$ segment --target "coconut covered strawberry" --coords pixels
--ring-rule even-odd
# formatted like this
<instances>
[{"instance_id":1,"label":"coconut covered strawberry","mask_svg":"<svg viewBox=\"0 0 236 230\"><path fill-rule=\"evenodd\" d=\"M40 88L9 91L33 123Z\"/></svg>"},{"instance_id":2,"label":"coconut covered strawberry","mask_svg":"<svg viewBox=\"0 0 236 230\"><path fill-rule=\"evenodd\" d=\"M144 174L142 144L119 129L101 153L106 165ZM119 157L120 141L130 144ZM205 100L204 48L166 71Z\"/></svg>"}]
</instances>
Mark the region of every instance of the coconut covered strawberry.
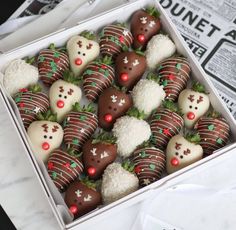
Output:
<instances>
[{"instance_id":1,"label":"coconut covered strawberry","mask_svg":"<svg viewBox=\"0 0 236 230\"><path fill-rule=\"evenodd\" d=\"M78 154L74 151L69 150L65 151L61 149L57 149L53 151L52 151L48 159L47 165L47 169L50 176L59 191L63 192L69 185L71 183L77 178L79 177L83 170L83 165L80 159L80 155Z\"/></svg>"},{"instance_id":2,"label":"coconut covered strawberry","mask_svg":"<svg viewBox=\"0 0 236 230\"><path fill-rule=\"evenodd\" d=\"M72 72L68 71L66 71L65 73L64 71L63 81L62 79L58 80L52 84L49 91L49 95L50 105L53 112L57 114L57 120L58 122L62 122L66 115L66 114L72 110L72 107L75 103L80 101L82 96L82 92L79 86L78 85L80 81L79 80L79 79L74 76Z\"/></svg>"},{"instance_id":3,"label":"coconut covered strawberry","mask_svg":"<svg viewBox=\"0 0 236 230\"><path fill-rule=\"evenodd\" d=\"M167 146L166 153L166 160L167 164L166 167L167 171L169 174L177 171L203 158L203 150L201 146L200 144L199 146L200 136L197 134L191 135L186 135L186 137L179 135L179 134L173 137L172 137Z\"/></svg>"},{"instance_id":4,"label":"coconut covered strawberry","mask_svg":"<svg viewBox=\"0 0 236 230\"><path fill-rule=\"evenodd\" d=\"M83 85L85 96L91 101L96 101L99 96L106 88L110 87L113 82L114 82L115 76L115 72L113 67L112 66L113 63L111 57L105 56L104 58L100 58L90 63L86 68L83 74Z\"/></svg>"},{"instance_id":5,"label":"coconut covered strawberry","mask_svg":"<svg viewBox=\"0 0 236 230\"><path fill-rule=\"evenodd\" d=\"M197 131L199 134L201 139L199 144L202 146L205 155L209 155L213 153L214 151L223 147L227 144L229 138L230 132L230 128L225 119L217 112L213 111L206 116L205 117L201 117L197 122L194 127Z\"/></svg>"},{"instance_id":6,"label":"coconut covered strawberry","mask_svg":"<svg viewBox=\"0 0 236 230\"><path fill-rule=\"evenodd\" d=\"M190 68L189 63L186 58L182 57L176 57L178 56L170 58L169 58L160 63L158 69L158 74L160 77L160 84L164 86L164 90L166 93L166 99L173 101L176 101L180 93L187 85L187 81L189 80L190 76Z\"/></svg>"},{"instance_id":7,"label":"coconut covered strawberry","mask_svg":"<svg viewBox=\"0 0 236 230\"><path fill-rule=\"evenodd\" d=\"M56 115L54 114L49 110L45 113L39 113L37 117L39 119L36 121L32 122L28 128L27 133L32 146L33 151L37 158L41 159L42 160L46 163L48 159L50 153L56 149L61 145L63 138L63 130L59 123L56 122Z\"/></svg>"},{"instance_id":8,"label":"coconut covered strawberry","mask_svg":"<svg viewBox=\"0 0 236 230\"><path fill-rule=\"evenodd\" d=\"M179 107L184 115L183 117L184 119L184 123L187 128L192 128L198 119L202 116L208 111L210 104L209 96L207 94L204 86L197 82L193 84L192 89L186 89L181 92L178 99L178 103Z\"/></svg>"},{"instance_id":9,"label":"coconut covered strawberry","mask_svg":"<svg viewBox=\"0 0 236 230\"><path fill-rule=\"evenodd\" d=\"M94 41L95 37L93 33L87 31L83 31L80 35L75 35L68 40L67 43L67 49L69 57L70 65L71 69L75 75L75 76L79 76L83 71L87 64L95 59L96 59L99 54L100 50L99 45L96 41Z\"/></svg>"},{"instance_id":10,"label":"coconut covered strawberry","mask_svg":"<svg viewBox=\"0 0 236 230\"><path fill-rule=\"evenodd\" d=\"M86 181L75 181L69 186L65 193L65 202L67 205L70 211L74 216L74 220L75 219L97 208L102 202L101 194L96 190L96 184L92 182Z\"/></svg>"},{"instance_id":11,"label":"coconut covered strawberry","mask_svg":"<svg viewBox=\"0 0 236 230\"><path fill-rule=\"evenodd\" d=\"M132 15L130 24L131 28L131 32L134 38L134 42L133 45L135 49L140 48L140 47L144 50L149 40L156 34L160 31L161 25L159 17L159 13L155 7L147 7L149 8L139 10L137 11Z\"/></svg>"},{"instance_id":12,"label":"coconut covered strawberry","mask_svg":"<svg viewBox=\"0 0 236 230\"><path fill-rule=\"evenodd\" d=\"M98 103L98 118L99 126L104 129L108 130L112 129L114 123L115 123L116 119L120 117L125 114L132 105L132 99L130 95L126 94L125 90L121 89L117 87L112 87L107 89L100 95Z\"/></svg>"},{"instance_id":13,"label":"coconut covered strawberry","mask_svg":"<svg viewBox=\"0 0 236 230\"><path fill-rule=\"evenodd\" d=\"M50 44L49 48L41 50L37 58L37 62L40 76L40 78L45 85L47 86L51 86L54 82L63 77L63 73L67 70L69 69L69 59L67 53L65 52L61 49L57 49L54 44Z\"/></svg>"},{"instance_id":14,"label":"coconut covered strawberry","mask_svg":"<svg viewBox=\"0 0 236 230\"><path fill-rule=\"evenodd\" d=\"M176 46L168 36L168 35L159 34L154 36L153 36L147 45L146 54L147 66L152 69L156 68L157 64L158 64L165 59L171 57L176 51Z\"/></svg>"},{"instance_id":15,"label":"coconut covered strawberry","mask_svg":"<svg viewBox=\"0 0 236 230\"><path fill-rule=\"evenodd\" d=\"M107 133L102 132L98 135L87 141L83 146L82 153L83 151L83 160L85 168L85 171L90 179L97 179L101 177L105 168L115 160L117 155L117 147L115 143L116 139L116 138Z\"/></svg>"},{"instance_id":16,"label":"coconut covered strawberry","mask_svg":"<svg viewBox=\"0 0 236 230\"><path fill-rule=\"evenodd\" d=\"M132 108L128 111L126 115L117 119L112 130L113 134L117 139L116 144L117 142L118 152L119 156L124 157L129 157L136 148L144 142L148 140L150 138L151 134L151 130L149 125L144 119L143 121L144 115L144 114L139 112L137 109Z\"/></svg>"},{"instance_id":17,"label":"coconut covered strawberry","mask_svg":"<svg viewBox=\"0 0 236 230\"><path fill-rule=\"evenodd\" d=\"M184 124L184 121L178 108L176 104L175 104L171 101L166 100L162 103L162 107L159 107L152 115L150 119L150 125L152 133L152 141L155 146L163 150L165 149L170 139L174 136L178 134L181 130Z\"/></svg>"},{"instance_id":18,"label":"coconut covered strawberry","mask_svg":"<svg viewBox=\"0 0 236 230\"><path fill-rule=\"evenodd\" d=\"M128 164L124 164L124 169L120 163L113 163L109 165L108 165L104 172L102 179L101 191L102 197L104 203L107 204L111 203L137 190L139 186L139 181L137 177L133 172L134 167L133 166L129 167L125 166Z\"/></svg>"},{"instance_id":19,"label":"coconut covered strawberry","mask_svg":"<svg viewBox=\"0 0 236 230\"><path fill-rule=\"evenodd\" d=\"M158 83L158 79L154 74L150 73L147 78L148 79L141 79L136 85L133 89L131 94L132 94L133 101L134 105L138 110L143 111L146 116L149 116L153 110L159 107L164 99L166 94L164 90L162 85L161 87Z\"/></svg>"},{"instance_id":20,"label":"coconut covered strawberry","mask_svg":"<svg viewBox=\"0 0 236 230\"><path fill-rule=\"evenodd\" d=\"M24 88L19 91L14 97L14 99L18 108L19 112L25 128L26 130L33 121L37 120L37 114L40 112L45 112L48 110L49 106L49 101L48 97L45 93L41 92L42 90L40 86L38 85L33 85L28 88Z\"/></svg>"},{"instance_id":21,"label":"coconut covered strawberry","mask_svg":"<svg viewBox=\"0 0 236 230\"><path fill-rule=\"evenodd\" d=\"M67 114L63 123L64 131L64 141L67 147L70 148L74 149L76 151L80 151L82 146L92 135L95 131L98 125L98 122L97 117L94 112L96 112L95 111L94 107L90 104L86 107L86 106L81 107L78 103L74 103L72 111Z\"/></svg>"}]
</instances>

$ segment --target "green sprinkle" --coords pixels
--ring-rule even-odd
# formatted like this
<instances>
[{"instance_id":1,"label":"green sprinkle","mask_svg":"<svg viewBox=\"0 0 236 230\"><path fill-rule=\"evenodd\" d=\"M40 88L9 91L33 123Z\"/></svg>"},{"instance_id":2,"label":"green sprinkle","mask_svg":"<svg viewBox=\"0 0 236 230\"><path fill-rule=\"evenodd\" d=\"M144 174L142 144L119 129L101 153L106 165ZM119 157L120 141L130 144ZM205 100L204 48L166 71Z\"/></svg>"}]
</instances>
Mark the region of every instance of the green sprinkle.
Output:
<instances>
[{"instance_id":1,"label":"green sprinkle","mask_svg":"<svg viewBox=\"0 0 236 230\"><path fill-rule=\"evenodd\" d=\"M104 70L106 71L104 73L105 77L109 77L109 75L110 75L108 70Z\"/></svg>"},{"instance_id":2,"label":"green sprinkle","mask_svg":"<svg viewBox=\"0 0 236 230\"><path fill-rule=\"evenodd\" d=\"M179 71L181 68L181 64L179 62L177 65L176 63L176 67Z\"/></svg>"},{"instance_id":3,"label":"green sprinkle","mask_svg":"<svg viewBox=\"0 0 236 230\"><path fill-rule=\"evenodd\" d=\"M88 68L85 72L85 74L90 75L94 74L93 73L93 71L89 69Z\"/></svg>"},{"instance_id":4,"label":"green sprinkle","mask_svg":"<svg viewBox=\"0 0 236 230\"><path fill-rule=\"evenodd\" d=\"M149 166L151 170L155 170L156 166L154 164L150 164Z\"/></svg>"},{"instance_id":5,"label":"green sprinkle","mask_svg":"<svg viewBox=\"0 0 236 230\"><path fill-rule=\"evenodd\" d=\"M223 142L222 138L217 138L216 142L219 144L222 144Z\"/></svg>"},{"instance_id":6,"label":"green sprinkle","mask_svg":"<svg viewBox=\"0 0 236 230\"><path fill-rule=\"evenodd\" d=\"M72 167L70 168L76 168L77 164L76 163L72 161L70 166Z\"/></svg>"},{"instance_id":7,"label":"green sprinkle","mask_svg":"<svg viewBox=\"0 0 236 230\"><path fill-rule=\"evenodd\" d=\"M160 120L161 119L161 115L157 115L156 114L155 119Z\"/></svg>"},{"instance_id":8,"label":"green sprinkle","mask_svg":"<svg viewBox=\"0 0 236 230\"><path fill-rule=\"evenodd\" d=\"M45 75L50 78L53 76L53 73L51 72L49 72Z\"/></svg>"},{"instance_id":9,"label":"green sprinkle","mask_svg":"<svg viewBox=\"0 0 236 230\"><path fill-rule=\"evenodd\" d=\"M208 130L213 131L215 127L214 126L213 124L208 126Z\"/></svg>"},{"instance_id":10,"label":"green sprinkle","mask_svg":"<svg viewBox=\"0 0 236 230\"><path fill-rule=\"evenodd\" d=\"M21 98L20 97L16 97L15 100L16 104L17 103L21 101Z\"/></svg>"},{"instance_id":11,"label":"green sprinkle","mask_svg":"<svg viewBox=\"0 0 236 230\"><path fill-rule=\"evenodd\" d=\"M79 144L79 140L76 138L75 137L72 141L72 144L77 145Z\"/></svg>"},{"instance_id":12,"label":"green sprinkle","mask_svg":"<svg viewBox=\"0 0 236 230\"><path fill-rule=\"evenodd\" d=\"M143 150L140 154L141 157L144 158L147 156L146 152L144 151Z\"/></svg>"},{"instance_id":13,"label":"green sprinkle","mask_svg":"<svg viewBox=\"0 0 236 230\"><path fill-rule=\"evenodd\" d=\"M95 82L91 82L91 86L96 87L97 84Z\"/></svg>"},{"instance_id":14,"label":"green sprinkle","mask_svg":"<svg viewBox=\"0 0 236 230\"><path fill-rule=\"evenodd\" d=\"M163 130L161 129L160 128L159 133L163 133Z\"/></svg>"},{"instance_id":15,"label":"green sprinkle","mask_svg":"<svg viewBox=\"0 0 236 230\"><path fill-rule=\"evenodd\" d=\"M55 179L57 178L57 173L56 172L52 172L52 178Z\"/></svg>"},{"instance_id":16,"label":"green sprinkle","mask_svg":"<svg viewBox=\"0 0 236 230\"><path fill-rule=\"evenodd\" d=\"M44 56L40 56L39 58L39 62L42 62L46 59L45 58Z\"/></svg>"},{"instance_id":17,"label":"green sprinkle","mask_svg":"<svg viewBox=\"0 0 236 230\"><path fill-rule=\"evenodd\" d=\"M158 68L158 70L161 70L163 67L161 64Z\"/></svg>"},{"instance_id":18,"label":"green sprinkle","mask_svg":"<svg viewBox=\"0 0 236 230\"><path fill-rule=\"evenodd\" d=\"M80 115L79 119L82 121L84 121L88 118L84 115Z\"/></svg>"},{"instance_id":19,"label":"green sprinkle","mask_svg":"<svg viewBox=\"0 0 236 230\"><path fill-rule=\"evenodd\" d=\"M57 58L61 55L57 52L54 52L54 55L53 56Z\"/></svg>"},{"instance_id":20,"label":"green sprinkle","mask_svg":"<svg viewBox=\"0 0 236 230\"><path fill-rule=\"evenodd\" d=\"M168 80L164 80L162 83L162 84L164 87L168 85Z\"/></svg>"}]
</instances>

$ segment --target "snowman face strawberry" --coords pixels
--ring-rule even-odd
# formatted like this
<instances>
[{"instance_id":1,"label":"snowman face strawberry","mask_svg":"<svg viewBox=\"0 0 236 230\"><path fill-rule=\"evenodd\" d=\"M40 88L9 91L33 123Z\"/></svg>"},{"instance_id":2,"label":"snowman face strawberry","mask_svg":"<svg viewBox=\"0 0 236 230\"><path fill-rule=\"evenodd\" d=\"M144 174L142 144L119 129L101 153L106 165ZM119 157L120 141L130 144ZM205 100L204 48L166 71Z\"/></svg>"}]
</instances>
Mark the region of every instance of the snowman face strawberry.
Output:
<instances>
[{"instance_id":1,"label":"snowman face strawberry","mask_svg":"<svg viewBox=\"0 0 236 230\"><path fill-rule=\"evenodd\" d=\"M178 104L181 111L184 114L183 119L184 117L185 126L188 128L192 128L197 120L202 116L208 111L210 105L210 101L208 95L194 91L190 89L184 89L180 94L178 100Z\"/></svg>"},{"instance_id":2,"label":"snowman face strawberry","mask_svg":"<svg viewBox=\"0 0 236 230\"><path fill-rule=\"evenodd\" d=\"M49 98L52 111L57 114L57 121L60 122L64 119L65 115L72 109L72 105L80 101L82 94L81 89L77 86L71 83L61 80L57 80L51 87L49 91Z\"/></svg>"},{"instance_id":3,"label":"snowman face strawberry","mask_svg":"<svg viewBox=\"0 0 236 230\"><path fill-rule=\"evenodd\" d=\"M87 64L96 58L99 54L100 49L98 43L94 41L88 39L82 36L76 35L69 39L67 43L67 48L69 56L70 64L72 70L75 75L78 76L84 69Z\"/></svg>"},{"instance_id":4,"label":"snowman face strawberry","mask_svg":"<svg viewBox=\"0 0 236 230\"><path fill-rule=\"evenodd\" d=\"M193 143L190 142L180 135L175 135L177 136L172 137L167 146L166 152L167 162L167 172L170 173L176 172L176 171L181 169L201 159L202 159L203 154L203 150L201 146L197 144Z\"/></svg>"},{"instance_id":5,"label":"snowman face strawberry","mask_svg":"<svg viewBox=\"0 0 236 230\"><path fill-rule=\"evenodd\" d=\"M28 128L27 132L33 148L34 153L41 159L45 162L46 162L50 153L61 145L63 137L63 130L61 126L56 122L46 121L34 121Z\"/></svg>"}]
</instances>

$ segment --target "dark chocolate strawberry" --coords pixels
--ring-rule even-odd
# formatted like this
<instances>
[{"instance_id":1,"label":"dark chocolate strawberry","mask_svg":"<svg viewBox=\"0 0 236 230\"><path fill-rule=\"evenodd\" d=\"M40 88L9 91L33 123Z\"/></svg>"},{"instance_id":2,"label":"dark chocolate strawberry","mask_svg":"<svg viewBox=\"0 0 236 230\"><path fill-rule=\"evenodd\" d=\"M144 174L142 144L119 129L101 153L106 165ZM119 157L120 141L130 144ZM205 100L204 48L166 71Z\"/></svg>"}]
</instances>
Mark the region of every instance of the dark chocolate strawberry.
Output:
<instances>
[{"instance_id":1,"label":"dark chocolate strawberry","mask_svg":"<svg viewBox=\"0 0 236 230\"><path fill-rule=\"evenodd\" d=\"M113 62L112 61L111 57L106 56L102 59L98 59L90 63L86 68L83 74L83 85L85 96L91 101L95 101L99 96L103 90L111 86L115 78L115 72L113 67L111 66Z\"/></svg>"},{"instance_id":2,"label":"dark chocolate strawberry","mask_svg":"<svg viewBox=\"0 0 236 230\"><path fill-rule=\"evenodd\" d=\"M214 112L209 114L209 115L205 117L201 117L197 122L194 128L198 131L198 135L199 134L201 139L199 144L202 146L205 155L209 155L213 153L214 151L223 147L227 144L229 138L230 128L226 121L219 113L215 112Z\"/></svg>"},{"instance_id":3,"label":"dark chocolate strawberry","mask_svg":"<svg viewBox=\"0 0 236 230\"><path fill-rule=\"evenodd\" d=\"M95 111L92 105L90 103L86 108L85 106L81 108L79 104L80 103L75 103L73 107L73 110L67 114L63 123L64 131L64 141L67 147L73 149L77 151L80 151L82 146L91 136L95 131L98 125L98 122L96 114L94 113Z\"/></svg>"},{"instance_id":4,"label":"dark chocolate strawberry","mask_svg":"<svg viewBox=\"0 0 236 230\"><path fill-rule=\"evenodd\" d=\"M36 85L32 86L27 89L26 88L22 89L15 95L14 99L18 108L20 114L25 128L26 130L33 121L37 120L37 114L40 112L45 112L48 110L49 106L49 99L47 95L45 93L41 92L41 88L39 85Z\"/></svg>"},{"instance_id":5,"label":"dark chocolate strawberry","mask_svg":"<svg viewBox=\"0 0 236 230\"><path fill-rule=\"evenodd\" d=\"M146 46L149 40L156 34L160 31L161 25L159 17L159 13L155 7L150 7L150 8L139 10L134 13L131 18L131 32L134 37L134 41L133 45L135 49L140 48L145 49Z\"/></svg>"},{"instance_id":6,"label":"dark chocolate strawberry","mask_svg":"<svg viewBox=\"0 0 236 230\"><path fill-rule=\"evenodd\" d=\"M160 149L152 147L146 147L139 149L134 152L132 160L135 166L134 170L139 180L139 183L142 187L154 182L161 178L161 176L165 168L166 162L166 160L164 152Z\"/></svg>"},{"instance_id":7,"label":"dark chocolate strawberry","mask_svg":"<svg viewBox=\"0 0 236 230\"><path fill-rule=\"evenodd\" d=\"M116 88L112 87L103 91L103 92L100 96L98 102L98 122L100 127L106 130L110 130L115 122L117 118L118 118L125 114L132 105L132 100L131 96L120 90Z\"/></svg>"},{"instance_id":8,"label":"dark chocolate strawberry","mask_svg":"<svg viewBox=\"0 0 236 230\"><path fill-rule=\"evenodd\" d=\"M131 89L140 79L144 73L146 69L147 64L146 63L146 59L142 52L136 51L138 52L132 51L126 51L128 52L123 52L119 54L116 60L115 65L116 72L118 84L127 88L127 89Z\"/></svg>"},{"instance_id":9,"label":"dark chocolate strawberry","mask_svg":"<svg viewBox=\"0 0 236 230\"><path fill-rule=\"evenodd\" d=\"M164 89L166 93L166 99L173 101L176 101L180 93L187 85L187 81L188 81L190 77L190 73L191 69L190 68L189 63L186 58L182 57L173 57L167 59L160 63L160 64L158 68L158 72L160 79L160 84L164 86Z\"/></svg>"},{"instance_id":10,"label":"dark chocolate strawberry","mask_svg":"<svg viewBox=\"0 0 236 230\"><path fill-rule=\"evenodd\" d=\"M37 59L40 78L43 82L45 85L50 86L57 80L62 78L65 71L69 69L69 59L67 54L61 50L55 48L54 44L51 44L49 48L41 50L39 54Z\"/></svg>"},{"instance_id":11,"label":"dark chocolate strawberry","mask_svg":"<svg viewBox=\"0 0 236 230\"><path fill-rule=\"evenodd\" d=\"M98 192L96 190L91 184L87 185L84 182L76 181L70 185L65 193L65 202L67 205L69 209L74 216L75 219L97 208L102 202L101 194Z\"/></svg>"},{"instance_id":12,"label":"dark chocolate strawberry","mask_svg":"<svg viewBox=\"0 0 236 230\"><path fill-rule=\"evenodd\" d=\"M177 134L178 134L183 126L184 122L183 118L179 114L178 109L174 103L170 101L164 101L163 103L163 107L158 108L151 116L150 125L152 133L152 140L156 147L161 149L165 149L170 139Z\"/></svg>"},{"instance_id":13,"label":"dark chocolate strawberry","mask_svg":"<svg viewBox=\"0 0 236 230\"><path fill-rule=\"evenodd\" d=\"M126 46L126 47L130 47L133 41L133 37L131 33L124 25L120 24L115 24L113 25L108 25L104 27L101 33L100 38L100 43L99 41L100 47L100 51L103 57L107 55L110 56L114 58L121 52L123 47Z\"/></svg>"},{"instance_id":14,"label":"dark chocolate strawberry","mask_svg":"<svg viewBox=\"0 0 236 230\"><path fill-rule=\"evenodd\" d=\"M103 173L103 172L107 166L113 162L116 158L117 152L117 147L115 143L116 140L117 139L106 133L101 133L95 138L93 138L86 142L83 146L83 161L85 168L85 172L87 173L88 177L92 179L96 179L100 178Z\"/></svg>"},{"instance_id":15,"label":"dark chocolate strawberry","mask_svg":"<svg viewBox=\"0 0 236 230\"><path fill-rule=\"evenodd\" d=\"M64 151L60 149L55 149L50 155L48 160L47 165L48 172L54 183L58 189L62 192L69 186L69 184L79 177L83 170L83 165L79 158L79 156L73 151Z\"/></svg>"}]
</instances>

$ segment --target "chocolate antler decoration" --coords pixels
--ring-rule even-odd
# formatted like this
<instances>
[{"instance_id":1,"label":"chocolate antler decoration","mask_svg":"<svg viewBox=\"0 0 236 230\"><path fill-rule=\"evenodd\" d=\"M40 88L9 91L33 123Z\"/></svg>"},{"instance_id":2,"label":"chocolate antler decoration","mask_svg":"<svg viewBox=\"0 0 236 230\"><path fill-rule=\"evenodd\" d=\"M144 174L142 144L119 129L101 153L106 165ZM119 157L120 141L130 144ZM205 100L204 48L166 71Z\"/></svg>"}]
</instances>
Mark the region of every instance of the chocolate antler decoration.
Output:
<instances>
[{"instance_id":1,"label":"chocolate antler decoration","mask_svg":"<svg viewBox=\"0 0 236 230\"><path fill-rule=\"evenodd\" d=\"M60 89L59 92L64 92L64 90L63 86L60 86L59 89Z\"/></svg>"},{"instance_id":2,"label":"chocolate antler decoration","mask_svg":"<svg viewBox=\"0 0 236 230\"><path fill-rule=\"evenodd\" d=\"M187 155L191 153L192 152L188 149L186 150L184 150L184 155Z\"/></svg>"},{"instance_id":3,"label":"chocolate antler decoration","mask_svg":"<svg viewBox=\"0 0 236 230\"><path fill-rule=\"evenodd\" d=\"M82 46L82 41L79 40L77 43L81 49Z\"/></svg>"},{"instance_id":4,"label":"chocolate antler decoration","mask_svg":"<svg viewBox=\"0 0 236 230\"><path fill-rule=\"evenodd\" d=\"M175 149L178 150L180 149L182 144L176 142L175 145Z\"/></svg>"},{"instance_id":5,"label":"chocolate antler decoration","mask_svg":"<svg viewBox=\"0 0 236 230\"><path fill-rule=\"evenodd\" d=\"M94 44L88 43L90 44L86 46L87 49L91 49L93 45Z\"/></svg>"},{"instance_id":6,"label":"chocolate antler decoration","mask_svg":"<svg viewBox=\"0 0 236 230\"><path fill-rule=\"evenodd\" d=\"M198 104L203 101L203 96L199 96L199 100L198 98L197 103Z\"/></svg>"},{"instance_id":7,"label":"chocolate antler decoration","mask_svg":"<svg viewBox=\"0 0 236 230\"><path fill-rule=\"evenodd\" d=\"M71 94L75 91L73 89L69 89L68 94L69 95L73 95Z\"/></svg>"},{"instance_id":8,"label":"chocolate antler decoration","mask_svg":"<svg viewBox=\"0 0 236 230\"><path fill-rule=\"evenodd\" d=\"M192 102L194 101L194 95L189 95L188 99Z\"/></svg>"},{"instance_id":9,"label":"chocolate antler decoration","mask_svg":"<svg viewBox=\"0 0 236 230\"><path fill-rule=\"evenodd\" d=\"M52 129L53 134L55 132L58 132L56 131L60 128L56 125L54 125Z\"/></svg>"},{"instance_id":10,"label":"chocolate antler decoration","mask_svg":"<svg viewBox=\"0 0 236 230\"><path fill-rule=\"evenodd\" d=\"M46 132L47 134L48 130L48 125L47 124L43 124L42 127L44 128L44 132Z\"/></svg>"}]
</instances>

